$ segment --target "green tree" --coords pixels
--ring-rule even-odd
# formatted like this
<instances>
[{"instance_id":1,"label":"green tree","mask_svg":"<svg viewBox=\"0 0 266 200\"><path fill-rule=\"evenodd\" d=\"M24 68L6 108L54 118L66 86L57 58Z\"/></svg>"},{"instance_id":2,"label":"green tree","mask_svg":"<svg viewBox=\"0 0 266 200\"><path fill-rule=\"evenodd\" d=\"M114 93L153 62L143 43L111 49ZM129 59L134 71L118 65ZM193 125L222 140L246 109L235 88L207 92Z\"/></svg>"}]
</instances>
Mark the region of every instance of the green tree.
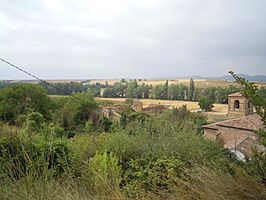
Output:
<instances>
[{"instance_id":1,"label":"green tree","mask_svg":"<svg viewBox=\"0 0 266 200\"><path fill-rule=\"evenodd\" d=\"M46 90L42 87L38 85L32 84L19 84L21 85L17 85L7 88L1 89L0 92L0 119L2 120L9 121L13 121L19 116L17 115L26 114L30 111L38 112L42 114L45 118L49 117L49 112L52 107L52 102L50 98L48 96Z\"/></svg>"},{"instance_id":2,"label":"green tree","mask_svg":"<svg viewBox=\"0 0 266 200\"><path fill-rule=\"evenodd\" d=\"M194 94L195 90L194 81L191 77L190 82L188 94L188 100L190 101L194 100Z\"/></svg>"},{"instance_id":3,"label":"green tree","mask_svg":"<svg viewBox=\"0 0 266 200\"><path fill-rule=\"evenodd\" d=\"M155 85L152 90L152 97L156 99L164 99L165 95L165 85L159 84L161 85Z\"/></svg>"},{"instance_id":4,"label":"green tree","mask_svg":"<svg viewBox=\"0 0 266 200\"><path fill-rule=\"evenodd\" d=\"M168 91L169 85L168 80L167 80L164 86L163 99L168 99Z\"/></svg>"},{"instance_id":5,"label":"green tree","mask_svg":"<svg viewBox=\"0 0 266 200\"><path fill-rule=\"evenodd\" d=\"M233 76L237 83L239 83L241 87L241 93L252 102L253 106L254 106L257 113L261 118L264 124L265 127L266 125L266 100L265 96L258 87L255 83L245 80L245 78L240 77L233 72L231 70L229 73ZM258 152L257 149L254 149L250 159L248 160L247 164L251 174L256 175L265 185L266 181L266 156L265 152ZM260 137L260 143L266 147L266 134L265 130L260 130L256 132Z\"/></svg>"},{"instance_id":6,"label":"green tree","mask_svg":"<svg viewBox=\"0 0 266 200\"><path fill-rule=\"evenodd\" d=\"M204 96L203 98L202 96L199 100L199 103L198 103L200 107L203 111L212 111L214 101L213 100L209 98Z\"/></svg>"},{"instance_id":7,"label":"green tree","mask_svg":"<svg viewBox=\"0 0 266 200\"><path fill-rule=\"evenodd\" d=\"M233 76L237 83L239 83L241 87L241 92L245 97L249 99L254 106L256 111L261 117L265 125L266 125L266 99L264 95L262 95L258 87L254 82L250 82L241 77L237 76L234 72L230 71L229 73Z\"/></svg>"},{"instance_id":8,"label":"green tree","mask_svg":"<svg viewBox=\"0 0 266 200\"><path fill-rule=\"evenodd\" d=\"M135 89L139 86L138 85L136 81L132 81L128 83L128 86L126 92L126 97L129 98L134 98L135 93Z\"/></svg>"},{"instance_id":9,"label":"green tree","mask_svg":"<svg viewBox=\"0 0 266 200\"><path fill-rule=\"evenodd\" d=\"M185 98L187 94L187 86L183 85L185 84L180 84L179 87L179 92L178 90L179 96L178 94L179 98L178 100L185 100Z\"/></svg>"},{"instance_id":10,"label":"green tree","mask_svg":"<svg viewBox=\"0 0 266 200\"><path fill-rule=\"evenodd\" d=\"M78 93L73 95L70 97L60 98L57 103L58 105L58 109L57 109L54 117L56 121L60 123L62 127L69 129L74 129L80 126L84 128L86 123L93 115L94 111L97 106L91 93Z\"/></svg>"},{"instance_id":11,"label":"green tree","mask_svg":"<svg viewBox=\"0 0 266 200\"><path fill-rule=\"evenodd\" d=\"M168 89L168 98L171 100L178 100L179 98L179 85L173 84L171 84Z\"/></svg>"}]
</instances>

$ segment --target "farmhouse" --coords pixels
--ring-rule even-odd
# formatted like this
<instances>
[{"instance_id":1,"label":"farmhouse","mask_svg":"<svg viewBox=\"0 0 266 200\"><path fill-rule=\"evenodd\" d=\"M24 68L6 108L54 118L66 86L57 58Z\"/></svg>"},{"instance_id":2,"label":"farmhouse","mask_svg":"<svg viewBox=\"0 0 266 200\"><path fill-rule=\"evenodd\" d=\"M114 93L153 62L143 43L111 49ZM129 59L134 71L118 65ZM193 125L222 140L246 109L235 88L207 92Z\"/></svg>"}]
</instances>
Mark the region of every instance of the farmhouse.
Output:
<instances>
[{"instance_id":1,"label":"farmhouse","mask_svg":"<svg viewBox=\"0 0 266 200\"><path fill-rule=\"evenodd\" d=\"M204 136L205 138L219 142L223 144L225 148L229 149L231 152L235 153L240 160L245 160L245 158L249 157L251 153L253 148L256 148L260 151L265 151L264 147L258 143L259 136L254 131L262 130L266 130L260 116L253 112L253 106L250 101L241 94L242 93L237 92L228 96L228 120L207 125L203 126L204 130Z\"/></svg>"}]
</instances>

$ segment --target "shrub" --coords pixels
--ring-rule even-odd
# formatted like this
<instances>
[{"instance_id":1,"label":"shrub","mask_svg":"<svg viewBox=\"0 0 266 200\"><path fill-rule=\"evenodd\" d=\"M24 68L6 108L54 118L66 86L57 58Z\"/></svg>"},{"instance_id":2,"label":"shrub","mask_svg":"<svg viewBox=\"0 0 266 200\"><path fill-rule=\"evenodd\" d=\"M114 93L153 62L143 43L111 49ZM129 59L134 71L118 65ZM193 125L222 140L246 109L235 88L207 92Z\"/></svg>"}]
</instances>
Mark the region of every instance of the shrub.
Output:
<instances>
[{"instance_id":1,"label":"shrub","mask_svg":"<svg viewBox=\"0 0 266 200\"><path fill-rule=\"evenodd\" d=\"M114 191L119 191L119 186L122 179L121 177L122 175L122 169L120 165L119 164L119 160L112 152L108 154L106 151L102 153L97 152L95 156L89 160L89 167L88 169L92 172L94 179L94 186L96 190L97 191L101 191L102 194L106 194L107 195L111 193L114 193Z\"/></svg>"},{"instance_id":2,"label":"shrub","mask_svg":"<svg viewBox=\"0 0 266 200\"><path fill-rule=\"evenodd\" d=\"M140 192L144 190L146 191L151 191L155 193L159 191L167 190L175 184L180 174L181 176L183 163L179 159L162 157L156 160L150 161L146 159L141 159L131 160L127 169L125 172L123 181L128 184L125 184L124 188L127 194L131 196L136 196Z\"/></svg>"},{"instance_id":3,"label":"shrub","mask_svg":"<svg viewBox=\"0 0 266 200\"><path fill-rule=\"evenodd\" d=\"M1 120L14 122L19 114L27 114L29 110L43 114L45 118L49 118L50 113L49 112L49 111L52 107L52 102L50 98L48 96L44 88L38 85L30 84L19 84L21 85L17 85L7 88L1 89L0 92L0 118Z\"/></svg>"},{"instance_id":4,"label":"shrub","mask_svg":"<svg viewBox=\"0 0 266 200\"><path fill-rule=\"evenodd\" d=\"M198 103L200 107L203 111L212 111L214 101L210 98L208 97L202 97L199 99L199 103Z\"/></svg>"},{"instance_id":5,"label":"shrub","mask_svg":"<svg viewBox=\"0 0 266 200\"><path fill-rule=\"evenodd\" d=\"M112 123L108 118L104 116L105 117L101 117L99 120L98 124L99 128L103 131L108 132L111 130Z\"/></svg>"}]
</instances>

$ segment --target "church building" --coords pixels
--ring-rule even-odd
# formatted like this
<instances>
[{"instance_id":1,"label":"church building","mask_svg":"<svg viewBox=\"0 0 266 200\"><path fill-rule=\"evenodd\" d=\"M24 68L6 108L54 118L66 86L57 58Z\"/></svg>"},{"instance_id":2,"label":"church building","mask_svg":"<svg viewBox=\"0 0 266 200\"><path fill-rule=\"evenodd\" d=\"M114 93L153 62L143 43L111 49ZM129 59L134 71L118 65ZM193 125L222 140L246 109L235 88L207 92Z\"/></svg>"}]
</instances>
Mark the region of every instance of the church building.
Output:
<instances>
[{"instance_id":1,"label":"church building","mask_svg":"<svg viewBox=\"0 0 266 200\"><path fill-rule=\"evenodd\" d=\"M251 102L240 93L239 92L228 95L228 120L207 125L203 126L204 132L204 138L212 140L222 143L224 147L228 149L235 154L240 160L244 160L250 156L253 148L257 148L260 151L265 151L264 147L258 143L259 136L254 131L262 130L266 130L264 125L259 115L253 112L253 106Z\"/></svg>"}]
</instances>

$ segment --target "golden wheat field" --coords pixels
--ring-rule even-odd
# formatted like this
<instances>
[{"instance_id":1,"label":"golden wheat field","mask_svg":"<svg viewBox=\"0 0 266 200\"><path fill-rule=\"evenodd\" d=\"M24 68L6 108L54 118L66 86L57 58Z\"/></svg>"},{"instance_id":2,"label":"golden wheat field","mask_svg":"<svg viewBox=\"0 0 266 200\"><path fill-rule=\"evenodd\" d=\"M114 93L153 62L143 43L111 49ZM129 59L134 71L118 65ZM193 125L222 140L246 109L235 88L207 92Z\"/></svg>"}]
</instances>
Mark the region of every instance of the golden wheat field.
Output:
<instances>
[{"instance_id":1,"label":"golden wheat field","mask_svg":"<svg viewBox=\"0 0 266 200\"><path fill-rule=\"evenodd\" d=\"M192 111L197 110L199 109L198 102L186 101L182 101L166 100L148 99L140 99L142 100L139 100L143 102L143 106L146 107L153 104L158 104L170 106L177 107L177 108L183 106L181 105L186 105L189 110ZM216 113L226 114L227 110L227 104L214 104L213 112ZM124 98L95 98L96 101L109 101L115 103L125 103L126 99Z\"/></svg>"},{"instance_id":2,"label":"golden wheat field","mask_svg":"<svg viewBox=\"0 0 266 200\"><path fill-rule=\"evenodd\" d=\"M197 87L204 88L212 86L221 87L227 87L231 85L238 86L238 84L232 81L222 80L214 80L198 79L194 79L195 86ZM144 83L146 84L155 86L156 85L163 84L167 81L165 80L140 80L142 81L137 81L139 85L140 84ZM121 80L111 79L108 79L104 80L92 80L88 83L93 84L98 83L102 84L106 84L106 82L110 85L114 85L115 83L120 81ZM168 80L169 85L174 84L183 84L189 86L190 80L191 79L180 79L176 80ZM266 86L266 82L257 82L256 84L260 86Z\"/></svg>"}]
</instances>

